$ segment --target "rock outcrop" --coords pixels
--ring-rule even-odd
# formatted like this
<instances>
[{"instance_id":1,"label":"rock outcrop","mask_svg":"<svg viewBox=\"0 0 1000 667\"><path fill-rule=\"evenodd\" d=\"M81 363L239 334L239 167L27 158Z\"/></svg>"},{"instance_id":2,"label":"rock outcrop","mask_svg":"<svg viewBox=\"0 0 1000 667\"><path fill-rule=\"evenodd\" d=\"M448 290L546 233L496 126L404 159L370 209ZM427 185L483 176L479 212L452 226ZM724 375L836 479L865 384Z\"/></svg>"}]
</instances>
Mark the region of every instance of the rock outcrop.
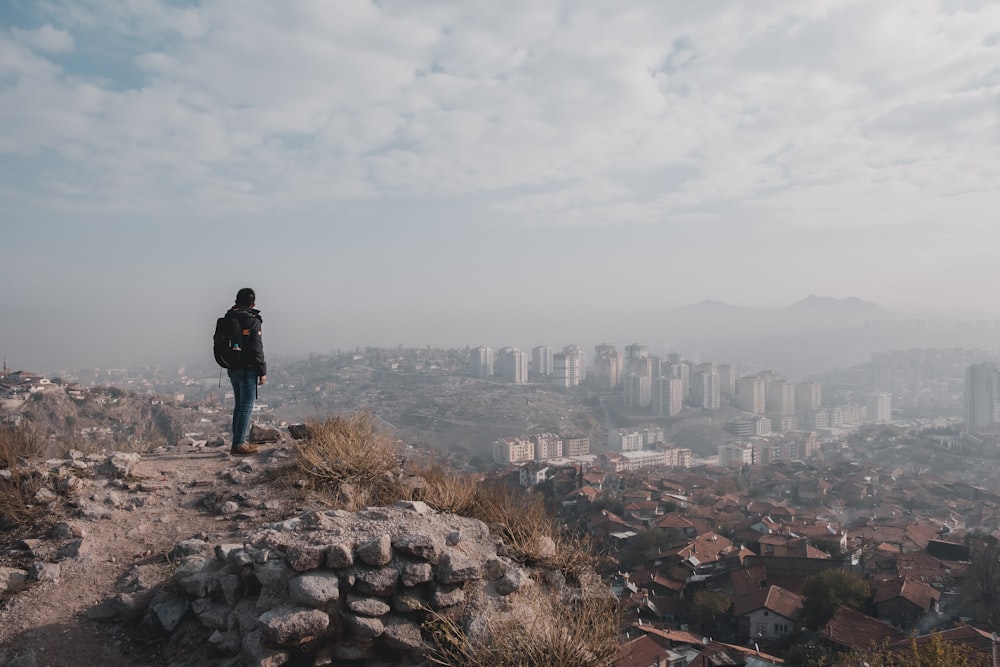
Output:
<instances>
[{"instance_id":1,"label":"rock outcrop","mask_svg":"<svg viewBox=\"0 0 1000 667\"><path fill-rule=\"evenodd\" d=\"M527 567L498 554L499 543L482 521L434 511L421 502L401 501L390 507L369 508L358 512L314 511L270 526L248 536L243 544L217 544L189 539L173 550L178 565L170 584L160 589L149 604L141 624L149 631L169 634L174 646L205 646L199 656L187 655L184 664L276 666L286 664L423 665L435 619L448 618L471 634L528 603L523 601L543 588L546 594L577 598L582 592L565 586L565 579L541 568Z\"/></svg>"}]
</instances>

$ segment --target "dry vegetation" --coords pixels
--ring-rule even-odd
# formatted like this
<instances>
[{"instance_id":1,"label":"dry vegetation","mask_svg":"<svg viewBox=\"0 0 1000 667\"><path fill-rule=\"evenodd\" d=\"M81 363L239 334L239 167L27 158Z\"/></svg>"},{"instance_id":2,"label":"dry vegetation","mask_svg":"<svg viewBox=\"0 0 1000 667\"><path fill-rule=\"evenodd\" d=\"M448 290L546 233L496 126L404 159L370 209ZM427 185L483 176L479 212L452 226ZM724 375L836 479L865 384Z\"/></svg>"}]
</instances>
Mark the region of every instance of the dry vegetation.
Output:
<instances>
[{"instance_id":1,"label":"dry vegetation","mask_svg":"<svg viewBox=\"0 0 1000 667\"><path fill-rule=\"evenodd\" d=\"M471 637L453 620L442 615L434 616L424 624L434 638L435 646L427 657L433 664L478 667L600 667L610 664L619 646L618 634L619 620L613 601L606 599L584 599L568 608L555 597L539 595L525 604L515 615L485 627L482 636Z\"/></svg>"},{"instance_id":2,"label":"dry vegetation","mask_svg":"<svg viewBox=\"0 0 1000 667\"><path fill-rule=\"evenodd\" d=\"M395 441L375 428L375 421L370 414L357 413L349 417L336 417L307 423L308 437L299 444L296 465L284 474L310 479L313 488L338 505L353 511L367 505L388 504L400 499L419 500L438 510L479 519L503 538L507 556L519 562L555 567L572 579L597 568L598 560L585 539L563 534L556 519L547 511L542 496L510 488L498 482L482 482L434 464L423 464L403 472ZM439 644L435 659L440 664L507 666L550 665L607 665L618 644L619 617L613 603L607 599L579 600L573 614L567 614L563 603L556 596L540 596L530 605L536 611L490 627L489 637L469 637L457 623L445 617L435 617L428 623ZM406 482L418 476L422 482L414 485Z\"/></svg>"},{"instance_id":3,"label":"dry vegetation","mask_svg":"<svg viewBox=\"0 0 1000 667\"><path fill-rule=\"evenodd\" d=\"M43 485L44 481L31 473L23 463L24 458L38 455L44 443L37 430L27 424L16 426L0 426L0 528L5 529L25 526L37 520L42 512L38 504L34 503L34 496Z\"/></svg>"}]
</instances>

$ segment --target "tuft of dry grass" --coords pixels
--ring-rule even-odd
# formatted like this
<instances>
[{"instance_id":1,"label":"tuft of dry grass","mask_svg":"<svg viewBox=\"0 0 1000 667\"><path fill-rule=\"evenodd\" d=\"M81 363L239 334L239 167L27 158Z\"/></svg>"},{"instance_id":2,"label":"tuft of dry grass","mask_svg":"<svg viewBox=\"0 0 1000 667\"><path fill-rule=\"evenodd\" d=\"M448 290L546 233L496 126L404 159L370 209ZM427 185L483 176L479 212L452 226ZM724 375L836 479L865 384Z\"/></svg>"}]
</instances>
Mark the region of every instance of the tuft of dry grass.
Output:
<instances>
[{"instance_id":1,"label":"tuft of dry grass","mask_svg":"<svg viewBox=\"0 0 1000 667\"><path fill-rule=\"evenodd\" d=\"M424 624L434 642L426 656L431 663L441 665L461 665L469 667L603 667L610 664L619 646L618 632L620 620L614 600L591 598L578 600L568 604L555 596L538 593L519 601L517 614L484 625L482 635L474 636L467 632L454 619L434 612Z\"/></svg>"},{"instance_id":2,"label":"tuft of dry grass","mask_svg":"<svg viewBox=\"0 0 1000 667\"><path fill-rule=\"evenodd\" d=\"M44 479L38 478L22 465L22 460L31 456L37 456L43 449L45 441L38 431L29 425L24 424L16 426L0 426L0 469L3 473L0 477L0 527L5 528L28 525L38 519L43 512L34 502L34 496L44 483Z\"/></svg>"},{"instance_id":3,"label":"tuft of dry grass","mask_svg":"<svg viewBox=\"0 0 1000 667\"><path fill-rule=\"evenodd\" d=\"M456 474L438 465L427 465L414 468L410 472L424 480L424 485L412 499L420 500L437 510L469 517L477 502L479 483L469 476Z\"/></svg>"},{"instance_id":4,"label":"tuft of dry grass","mask_svg":"<svg viewBox=\"0 0 1000 667\"><path fill-rule=\"evenodd\" d=\"M558 530L556 523L545 506L543 498L537 494L526 493L519 489L513 489L499 482L487 482L479 485L475 503L470 516L481 520L499 532L510 551L510 555L520 561L542 561L552 558Z\"/></svg>"},{"instance_id":5,"label":"tuft of dry grass","mask_svg":"<svg viewBox=\"0 0 1000 667\"><path fill-rule=\"evenodd\" d=\"M423 480L423 484L415 488L406 487L400 473L400 453L394 439L376 429L375 418L368 412L358 412L350 416L311 420L307 425L308 437L299 443L295 467L281 473L281 477L305 476L320 493L332 494L336 505L352 510L371 505L390 504L400 499L421 500L435 509L482 520L503 538L507 555L521 562L541 563L558 569L571 576L597 566L597 559L590 543L584 538L561 533L557 522L546 507L542 496L507 486L498 481L480 482L433 463L415 467L409 471Z\"/></svg>"},{"instance_id":6,"label":"tuft of dry grass","mask_svg":"<svg viewBox=\"0 0 1000 667\"><path fill-rule=\"evenodd\" d=\"M307 426L310 437L298 444L296 461L298 469L322 487L341 492L349 509L355 509L370 504L389 504L403 497L398 480L399 458L394 439L376 429L374 416L366 412L357 412L348 417L335 417L310 422Z\"/></svg>"}]
</instances>

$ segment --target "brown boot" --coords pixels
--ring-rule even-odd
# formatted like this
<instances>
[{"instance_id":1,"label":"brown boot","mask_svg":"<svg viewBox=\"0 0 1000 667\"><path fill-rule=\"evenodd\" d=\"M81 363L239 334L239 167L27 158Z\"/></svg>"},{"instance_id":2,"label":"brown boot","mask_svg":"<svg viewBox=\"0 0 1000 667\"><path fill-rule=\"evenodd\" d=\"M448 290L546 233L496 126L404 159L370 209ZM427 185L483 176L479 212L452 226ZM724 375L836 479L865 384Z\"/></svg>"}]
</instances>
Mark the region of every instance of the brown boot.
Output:
<instances>
[{"instance_id":1,"label":"brown boot","mask_svg":"<svg viewBox=\"0 0 1000 667\"><path fill-rule=\"evenodd\" d=\"M256 454L259 452L259 448L252 444L244 442L238 445L234 445L230 450L230 454L236 456L246 456Z\"/></svg>"}]
</instances>

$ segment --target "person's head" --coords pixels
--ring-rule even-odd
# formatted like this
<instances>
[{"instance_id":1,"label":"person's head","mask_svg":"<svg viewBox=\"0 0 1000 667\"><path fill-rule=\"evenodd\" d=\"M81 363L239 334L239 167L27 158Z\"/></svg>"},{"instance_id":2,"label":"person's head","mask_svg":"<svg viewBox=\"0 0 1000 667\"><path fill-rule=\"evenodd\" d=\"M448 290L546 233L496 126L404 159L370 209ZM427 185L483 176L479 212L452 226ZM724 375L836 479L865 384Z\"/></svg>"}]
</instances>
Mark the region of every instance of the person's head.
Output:
<instances>
[{"instance_id":1,"label":"person's head","mask_svg":"<svg viewBox=\"0 0 1000 667\"><path fill-rule=\"evenodd\" d=\"M237 293L235 302L236 306L251 307L255 306L255 293L253 289L249 288L242 288Z\"/></svg>"}]
</instances>

